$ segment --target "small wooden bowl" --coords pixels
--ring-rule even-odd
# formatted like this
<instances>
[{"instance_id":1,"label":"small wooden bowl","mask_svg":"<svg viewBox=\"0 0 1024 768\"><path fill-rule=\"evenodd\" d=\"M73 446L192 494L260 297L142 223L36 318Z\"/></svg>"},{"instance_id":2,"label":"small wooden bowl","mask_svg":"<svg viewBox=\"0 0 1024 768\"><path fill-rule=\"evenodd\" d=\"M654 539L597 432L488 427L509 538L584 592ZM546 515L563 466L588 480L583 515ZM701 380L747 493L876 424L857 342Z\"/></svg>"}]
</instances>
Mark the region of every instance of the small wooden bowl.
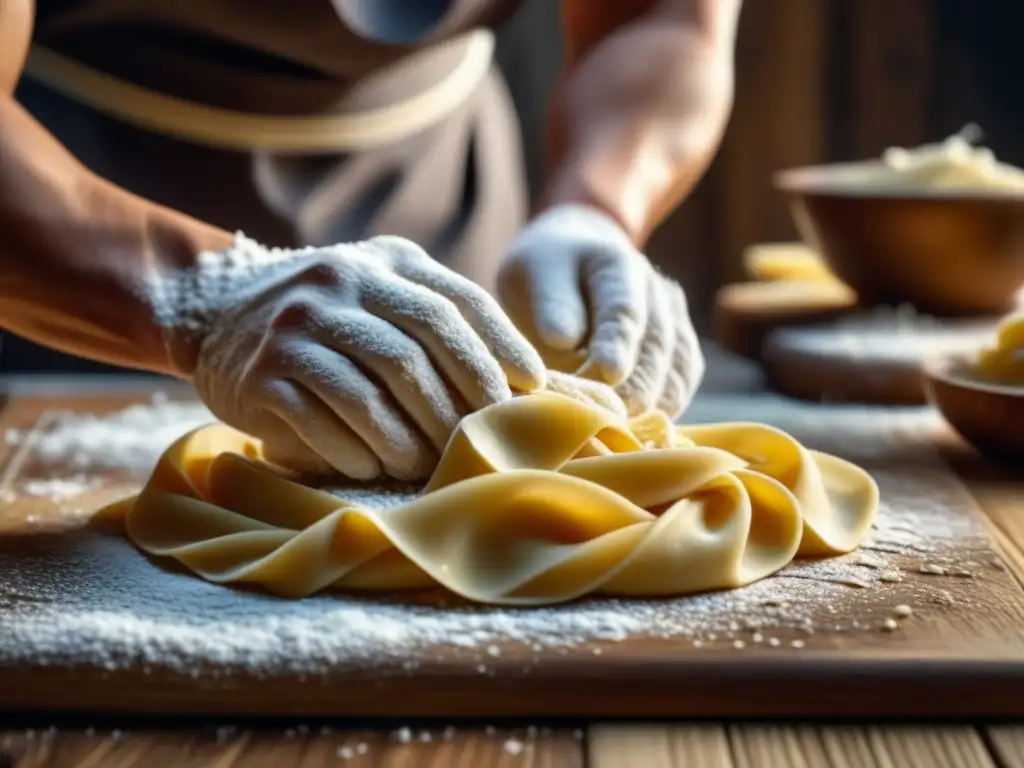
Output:
<instances>
[{"instance_id":1,"label":"small wooden bowl","mask_svg":"<svg viewBox=\"0 0 1024 768\"><path fill-rule=\"evenodd\" d=\"M819 252L834 273L856 291L864 305L910 303L920 311L941 316L1006 312L1024 283L1024 193L1004 190L923 190L883 186L872 181L883 165L879 162L804 167L784 171L775 176L775 186L790 196L793 219L803 239Z\"/></svg>"},{"instance_id":2,"label":"small wooden bowl","mask_svg":"<svg viewBox=\"0 0 1024 768\"><path fill-rule=\"evenodd\" d=\"M734 354L760 362L765 338L776 328L814 324L836 319L855 310L858 298L849 288L841 284L823 281L779 281L736 283L725 285L717 292L712 320L713 337L720 345Z\"/></svg>"},{"instance_id":3,"label":"small wooden bowl","mask_svg":"<svg viewBox=\"0 0 1024 768\"><path fill-rule=\"evenodd\" d=\"M925 362L923 366L926 393L929 401L937 408L951 427L980 452L991 458L1022 468L1024 464L1024 388L994 384L971 378L971 363L963 358L941 358Z\"/></svg>"}]
</instances>

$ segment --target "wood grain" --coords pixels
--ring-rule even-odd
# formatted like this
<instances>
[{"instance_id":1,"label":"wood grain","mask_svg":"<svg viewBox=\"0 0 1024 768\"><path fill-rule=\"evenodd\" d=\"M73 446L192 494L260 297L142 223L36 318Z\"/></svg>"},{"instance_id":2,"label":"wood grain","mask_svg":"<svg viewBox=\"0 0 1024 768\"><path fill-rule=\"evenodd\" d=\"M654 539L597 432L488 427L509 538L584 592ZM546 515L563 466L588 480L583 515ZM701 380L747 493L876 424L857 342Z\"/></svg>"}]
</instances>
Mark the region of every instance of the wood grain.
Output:
<instances>
[{"instance_id":1,"label":"wood grain","mask_svg":"<svg viewBox=\"0 0 1024 768\"><path fill-rule=\"evenodd\" d=\"M586 763L601 768L633 765L654 768L801 765L848 767L859 766L998 766L1002 768L1024 768L1024 727L1017 725L988 726L978 733L964 726L907 727L873 726L771 726L752 724L602 724L591 726L584 746L570 730L513 758L504 749L503 731L459 730L457 747L445 748L413 738L410 743L394 745L394 731L373 734L351 731L335 736L335 751L306 744L323 738L316 727L313 734L298 734L295 728L218 730L215 726L115 734L111 724L94 732L68 730L46 735L46 720L37 720L30 738L25 727L0 730L0 768L28 767L179 766L348 765L429 766L433 768L493 764L492 757L499 765L582 766L586 747ZM1003 544L1021 549L1024 539L1019 523L1024 505L1024 492L1011 473L993 468L951 435L943 455L962 477L987 515L999 523ZM355 750L360 743L373 744L362 763L338 757L337 748L346 744ZM0 420L0 427L29 423L39 414L27 410ZM108 397L79 402L90 409L111 405ZM9 453L9 447L0 440L0 458ZM991 754L979 751L979 740ZM536 740L544 741L543 729Z\"/></svg>"},{"instance_id":2,"label":"wood grain","mask_svg":"<svg viewBox=\"0 0 1024 768\"><path fill-rule=\"evenodd\" d=\"M930 136L928 117L934 79L933 1L929 0L906 0L896 4L883 0L860 0L855 3L842 3L841 7L849 14L851 95L856 123L854 145L857 159L876 157L889 146L913 146L942 137Z\"/></svg>"},{"instance_id":3,"label":"wood grain","mask_svg":"<svg viewBox=\"0 0 1024 768\"><path fill-rule=\"evenodd\" d=\"M595 725L590 728L587 735L587 765L591 768L698 768L730 768L734 765L725 728L718 724L699 725L689 724L667 725Z\"/></svg>"},{"instance_id":4,"label":"wood grain","mask_svg":"<svg viewBox=\"0 0 1024 768\"><path fill-rule=\"evenodd\" d=\"M999 725L997 726L990 726L984 729L984 734L1000 768L1024 768L1024 725Z\"/></svg>"},{"instance_id":5,"label":"wood grain","mask_svg":"<svg viewBox=\"0 0 1024 768\"><path fill-rule=\"evenodd\" d=\"M583 768L583 747L581 734L547 728L509 729L400 728L389 731L362 731L340 730L319 726L294 726L273 730L223 727L175 731L70 730L12 731L0 735L0 767L5 768L99 768L106 766L121 768L294 768L391 766L409 768L459 766L494 766L498 768Z\"/></svg>"},{"instance_id":6,"label":"wood grain","mask_svg":"<svg viewBox=\"0 0 1024 768\"><path fill-rule=\"evenodd\" d=\"M970 447L950 429L941 448L944 458L964 481L984 513L981 518L986 525L1005 562L1020 583L1024 586L1024 484L1021 471L1015 472L1006 467L995 466Z\"/></svg>"},{"instance_id":7,"label":"wood grain","mask_svg":"<svg viewBox=\"0 0 1024 768\"><path fill-rule=\"evenodd\" d=\"M475 768L480 765L507 768L691 768L1022 768L1024 764L1024 727L1013 725L988 726L980 731L968 725L918 726L681 723L677 724L594 724L586 733L540 727L522 728L397 728L389 730L350 730L322 726L252 727L205 726L181 730L0 730L0 767L5 768L254 768L350 766L357 768L379 766L410 768Z\"/></svg>"},{"instance_id":8,"label":"wood grain","mask_svg":"<svg viewBox=\"0 0 1024 768\"><path fill-rule=\"evenodd\" d=\"M588 764L594 768L693 768L923 768L1018 768L1024 764L1024 730L1019 726L990 727L984 735L973 727L962 725L936 726L861 726L790 724L671 724L667 725L604 725L590 727L587 746Z\"/></svg>"},{"instance_id":9,"label":"wood grain","mask_svg":"<svg viewBox=\"0 0 1024 768\"><path fill-rule=\"evenodd\" d=\"M742 250L753 242L793 240L796 234L785 197L772 191L772 174L787 167L822 162L827 159L828 112L827 97L829 70L827 64L831 30L828 23L827 0L788 0L784 2L746 3L741 17L737 43L735 100L732 117L711 173L716 193L715 217L719 259L715 260L719 285L743 279Z\"/></svg>"}]
</instances>

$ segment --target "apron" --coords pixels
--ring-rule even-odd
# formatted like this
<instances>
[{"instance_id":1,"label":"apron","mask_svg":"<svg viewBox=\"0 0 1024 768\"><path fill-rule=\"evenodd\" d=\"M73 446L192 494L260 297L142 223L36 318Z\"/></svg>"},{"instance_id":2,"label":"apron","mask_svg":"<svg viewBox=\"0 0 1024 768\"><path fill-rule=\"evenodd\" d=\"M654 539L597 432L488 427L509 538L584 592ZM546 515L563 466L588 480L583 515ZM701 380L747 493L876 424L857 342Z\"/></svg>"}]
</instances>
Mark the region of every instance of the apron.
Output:
<instances>
[{"instance_id":1,"label":"apron","mask_svg":"<svg viewBox=\"0 0 1024 768\"><path fill-rule=\"evenodd\" d=\"M91 170L136 194L231 231L239 230L270 246L292 247L333 244L385 234L405 236L423 246L434 258L492 290L503 250L527 218L528 203L519 127L509 93L491 55L494 28L520 4L509 0L177 0L173 4L146 0L37 0L35 48L17 93L18 100ZM180 109L149 108L151 123L124 111L120 95L104 101L60 68L80 68L94 79L113 76L117 86L189 102ZM9 336L4 347L3 368L104 370ZM275 126L310 123L310 118L330 121L324 129L285 140ZM457 80L462 90L438 108L435 96ZM189 116L193 105L228 116L207 121ZM256 118L257 132L237 128L238 116ZM210 126L233 126L222 137L208 138Z\"/></svg>"}]
</instances>

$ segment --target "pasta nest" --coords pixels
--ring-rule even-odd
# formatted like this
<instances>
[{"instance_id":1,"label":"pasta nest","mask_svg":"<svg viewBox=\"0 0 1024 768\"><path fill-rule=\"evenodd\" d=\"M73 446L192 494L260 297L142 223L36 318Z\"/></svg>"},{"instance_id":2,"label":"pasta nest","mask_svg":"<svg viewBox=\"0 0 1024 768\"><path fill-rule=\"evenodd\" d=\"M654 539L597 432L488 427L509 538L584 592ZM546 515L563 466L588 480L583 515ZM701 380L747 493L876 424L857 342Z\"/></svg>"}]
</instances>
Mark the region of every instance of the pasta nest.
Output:
<instances>
[{"instance_id":1,"label":"pasta nest","mask_svg":"<svg viewBox=\"0 0 1024 768\"><path fill-rule=\"evenodd\" d=\"M873 522L879 500L878 486L864 470L840 458L806 449L788 434L769 426L748 422L676 427L660 411L629 420L597 404L556 392L540 392L493 405L466 417L452 436L429 483L413 500L390 509L373 509L294 481L263 461L260 443L220 423L198 428L168 447L139 495L122 503L128 536L147 554L176 560L202 578L220 584L256 586L281 596L299 598L330 588L381 593L440 586L478 603L531 606L560 603L591 594L629 597L678 595L743 586L776 572L797 556L827 556L854 550Z\"/></svg>"}]
</instances>

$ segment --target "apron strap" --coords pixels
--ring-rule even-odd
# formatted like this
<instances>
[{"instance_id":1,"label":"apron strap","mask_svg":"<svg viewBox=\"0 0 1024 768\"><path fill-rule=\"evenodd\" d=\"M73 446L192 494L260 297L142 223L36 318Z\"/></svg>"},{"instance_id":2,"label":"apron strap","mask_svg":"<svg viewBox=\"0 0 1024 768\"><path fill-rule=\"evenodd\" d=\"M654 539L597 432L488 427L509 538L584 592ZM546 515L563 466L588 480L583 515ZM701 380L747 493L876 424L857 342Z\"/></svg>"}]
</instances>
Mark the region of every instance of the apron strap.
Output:
<instances>
[{"instance_id":1,"label":"apron strap","mask_svg":"<svg viewBox=\"0 0 1024 768\"><path fill-rule=\"evenodd\" d=\"M404 102L358 113L305 116L269 116L212 107L154 91L91 68L44 47L32 46L23 75L84 105L139 128L195 143L235 151L304 152L355 152L394 143L435 125L463 105L488 73L493 59L495 42L493 33L487 29L475 29L465 35L465 54L459 65L443 81Z\"/></svg>"}]
</instances>

